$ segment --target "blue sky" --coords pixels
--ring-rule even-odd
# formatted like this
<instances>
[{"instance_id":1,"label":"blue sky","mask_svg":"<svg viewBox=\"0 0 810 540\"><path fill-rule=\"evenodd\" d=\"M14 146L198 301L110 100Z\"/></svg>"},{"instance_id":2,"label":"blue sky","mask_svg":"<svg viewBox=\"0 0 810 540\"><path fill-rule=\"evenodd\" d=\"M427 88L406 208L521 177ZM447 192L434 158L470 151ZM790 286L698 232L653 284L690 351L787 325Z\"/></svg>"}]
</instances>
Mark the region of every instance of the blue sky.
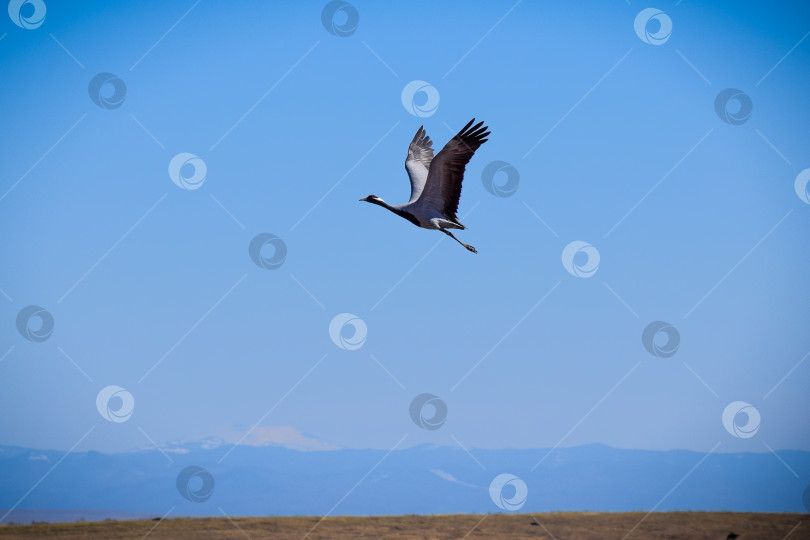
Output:
<instances>
[{"instance_id":1,"label":"blue sky","mask_svg":"<svg viewBox=\"0 0 810 540\"><path fill-rule=\"evenodd\" d=\"M115 451L215 436L236 440L259 421L263 431L324 447L387 448L425 443L487 448L568 446L596 442L628 448L735 451L810 449L810 367L807 325L810 205L796 196L793 180L810 165L808 82L810 14L801 2L765 4L663 2L653 5L672 20L673 32L661 45L645 43L634 31L634 18L649 5L633 2L352 2L360 21L351 36L333 36L321 22L325 2L241 2L238 8L204 0L197 3L142 2L120 5L47 1L47 16L39 28L23 29L7 18L0 22L3 102L0 267L0 444ZM393 204L405 202L409 192L403 161L414 131L423 123L438 149L473 116L486 121L493 133L468 166L458 215L469 228L458 236L478 249L477 257L436 232L425 231L358 199L374 192ZM422 430L408 417L411 400L421 393L435 394L448 406L447 420L438 430ZM755 436L737 439L722 426L722 410L735 400L750 403L762 416ZM563 248L574 240L590 243L601 255L598 270L589 278L574 277L561 263ZM134 397L134 410L125 422L107 422L96 409L97 394L108 385L121 386ZM402 89L414 79L429 82L441 96L435 113L420 119L402 107ZM199 189L183 190L168 177L169 162L183 151L200 157L208 172ZM329 337L330 320L342 313L355 314L367 326L367 338L357 350L340 349ZM53 334L43 342L28 341L17 331L16 316L28 305L43 306L54 318ZM276 269L259 268L247 254L251 239L262 232L277 235L287 247L286 260ZM675 326L681 341L674 356L654 357L642 345L642 331L655 320ZM715 97L728 87L749 95L754 111L742 125L726 124L715 111ZM499 159L519 172L520 184L512 197L494 197L482 184L482 170ZM90 100L88 84L99 73L112 73L127 85L122 105L107 110Z\"/></svg>"}]
</instances>

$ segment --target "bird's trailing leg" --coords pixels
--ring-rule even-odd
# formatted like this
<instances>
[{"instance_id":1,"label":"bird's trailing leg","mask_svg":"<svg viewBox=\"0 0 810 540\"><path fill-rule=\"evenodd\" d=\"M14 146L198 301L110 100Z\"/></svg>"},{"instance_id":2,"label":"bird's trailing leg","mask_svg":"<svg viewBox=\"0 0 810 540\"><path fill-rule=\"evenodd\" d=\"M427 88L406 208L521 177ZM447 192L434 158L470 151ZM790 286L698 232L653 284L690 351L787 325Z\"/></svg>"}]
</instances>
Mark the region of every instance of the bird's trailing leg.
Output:
<instances>
[{"instance_id":1,"label":"bird's trailing leg","mask_svg":"<svg viewBox=\"0 0 810 540\"><path fill-rule=\"evenodd\" d=\"M450 232L447 230L442 228L441 231L449 236L466 248L469 251L477 254L478 252L473 246L463 243Z\"/></svg>"}]
</instances>

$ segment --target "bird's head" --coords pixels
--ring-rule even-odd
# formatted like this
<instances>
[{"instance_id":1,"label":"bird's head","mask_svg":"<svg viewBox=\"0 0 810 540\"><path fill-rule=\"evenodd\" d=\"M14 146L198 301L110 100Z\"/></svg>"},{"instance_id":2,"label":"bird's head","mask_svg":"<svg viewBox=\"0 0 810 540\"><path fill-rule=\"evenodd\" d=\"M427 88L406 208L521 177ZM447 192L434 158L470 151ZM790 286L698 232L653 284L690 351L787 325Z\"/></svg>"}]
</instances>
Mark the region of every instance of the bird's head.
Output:
<instances>
[{"instance_id":1,"label":"bird's head","mask_svg":"<svg viewBox=\"0 0 810 540\"><path fill-rule=\"evenodd\" d=\"M373 195L368 195L367 197L360 199L358 200L372 203L377 203L382 202L381 198L377 196L372 194Z\"/></svg>"}]
</instances>

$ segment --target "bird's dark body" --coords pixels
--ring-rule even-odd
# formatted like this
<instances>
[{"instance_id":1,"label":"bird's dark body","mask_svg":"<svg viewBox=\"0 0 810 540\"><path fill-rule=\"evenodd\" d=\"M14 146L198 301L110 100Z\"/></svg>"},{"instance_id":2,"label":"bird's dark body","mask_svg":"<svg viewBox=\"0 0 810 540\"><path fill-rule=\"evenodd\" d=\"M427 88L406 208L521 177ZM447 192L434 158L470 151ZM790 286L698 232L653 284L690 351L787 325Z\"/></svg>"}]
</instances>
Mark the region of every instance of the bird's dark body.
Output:
<instances>
[{"instance_id":1,"label":"bird's dark body","mask_svg":"<svg viewBox=\"0 0 810 540\"><path fill-rule=\"evenodd\" d=\"M418 219L412 214L406 211L402 211L400 210L397 214L406 219L412 223L417 226L420 226L420 223Z\"/></svg>"}]
</instances>

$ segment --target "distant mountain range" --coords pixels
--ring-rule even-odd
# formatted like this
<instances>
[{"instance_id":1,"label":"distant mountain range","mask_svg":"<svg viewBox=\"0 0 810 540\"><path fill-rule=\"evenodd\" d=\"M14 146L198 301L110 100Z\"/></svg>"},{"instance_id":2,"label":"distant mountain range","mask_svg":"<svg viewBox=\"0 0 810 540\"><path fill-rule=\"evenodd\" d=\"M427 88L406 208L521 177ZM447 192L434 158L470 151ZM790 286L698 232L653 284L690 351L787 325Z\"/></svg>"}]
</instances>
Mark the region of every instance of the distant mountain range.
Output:
<instances>
[{"instance_id":1,"label":"distant mountain range","mask_svg":"<svg viewBox=\"0 0 810 540\"><path fill-rule=\"evenodd\" d=\"M64 452L0 446L0 507L15 511L0 510L1 522L61 521L154 516L207 515L369 515L503 512L680 510L782 512L807 512L810 504L810 451L780 451L777 456L771 453L701 453L689 451L654 451L617 449L598 444L559 449L485 450L423 445L395 451L342 449L307 451L276 446L240 446L206 441L173 446L169 451L153 449L128 453ZM45 476L26 497L22 497Z\"/></svg>"}]
</instances>

